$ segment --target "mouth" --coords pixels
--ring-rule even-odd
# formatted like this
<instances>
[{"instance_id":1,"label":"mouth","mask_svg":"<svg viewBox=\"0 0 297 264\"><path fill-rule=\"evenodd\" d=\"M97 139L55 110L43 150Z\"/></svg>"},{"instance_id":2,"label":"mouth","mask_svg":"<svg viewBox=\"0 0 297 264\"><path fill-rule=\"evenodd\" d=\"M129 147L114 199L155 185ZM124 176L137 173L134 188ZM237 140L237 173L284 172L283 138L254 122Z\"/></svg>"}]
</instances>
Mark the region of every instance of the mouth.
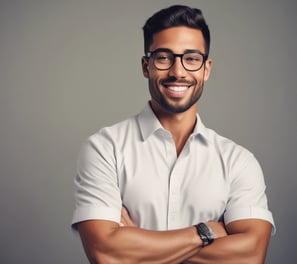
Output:
<instances>
[{"instance_id":1,"label":"mouth","mask_svg":"<svg viewBox=\"0 0 297 264\"><path fill-rule=\"evenodd\" d=\"M166 93L168 97L178 99L180 99L186 96L191 85L187 84L176 84L172 83L170 84L163 84L164 89L165 88L164 92Z\"/></svg>"},{"instance_id":2,"label":"mouth","mask_svg":"<svg viewBox=\"0 0 297 264\"><path fill-rule=\"evenodd\" d=\"M179 86L181 85L177 86L171 86L173 85L167 86L165 85L166 88L171 91L176 92L183 92L187 90L190 86L186 85L188 86Z\"/></svg>"}]
</instances>

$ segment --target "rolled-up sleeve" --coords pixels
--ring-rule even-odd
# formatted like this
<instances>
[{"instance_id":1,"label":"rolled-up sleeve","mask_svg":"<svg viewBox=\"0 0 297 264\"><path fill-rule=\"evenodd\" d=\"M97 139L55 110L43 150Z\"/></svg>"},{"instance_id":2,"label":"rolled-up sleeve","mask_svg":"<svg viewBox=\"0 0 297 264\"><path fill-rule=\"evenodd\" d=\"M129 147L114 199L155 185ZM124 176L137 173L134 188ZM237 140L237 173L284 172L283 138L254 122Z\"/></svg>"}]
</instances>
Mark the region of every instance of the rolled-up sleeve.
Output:
<instances>
[{"instance_id":1,"label":"rolled-up sleeve","mask_svg":"<svg viewBox=\"0 0 297 264\"><path fill-rule=\"evenodd\" d=\"M77 171L75 179L75 185L76 189L75 194L75 208L72 220L72 226L74 229L76 223L87 220L108 220L120 223L121 211L121 207L122 205L116 170L115 146L113 143L103 131L92 136L85 142L80 153L77 166Z\"/></svg>"},{"instance_id":2,"label":"rolled-up sleeve","mask_svg":"<svg viewBox=\"0 0 297 264\"><path fill-rule=\"evenodd\" d=\"M224 216L225 225L233 221L247 219L258 219L265 220L271 223L273 227L272 235L276 230L272 214L268 209L266 193L265 194L266 187L262 170L257 160L252 154L247 154L244 159L243 158L244 162L234 162L235 166L230 170L231 178L231 185L230 194L226 209Z\"/></svg>"}]
</instances>

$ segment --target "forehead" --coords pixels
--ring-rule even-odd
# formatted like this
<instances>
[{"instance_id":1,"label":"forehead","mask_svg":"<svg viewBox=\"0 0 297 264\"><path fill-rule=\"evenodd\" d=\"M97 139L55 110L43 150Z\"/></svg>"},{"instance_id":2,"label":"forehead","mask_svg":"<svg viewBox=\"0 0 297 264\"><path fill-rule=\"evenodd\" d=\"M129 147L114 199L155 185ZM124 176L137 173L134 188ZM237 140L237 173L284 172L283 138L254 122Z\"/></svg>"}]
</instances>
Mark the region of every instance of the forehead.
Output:
<instances>
[{"instance_id":1,"label":"forehead","mask_svg":"<svg viewBox=\"0 0 297 264\"><path fill-rule=\"evenodd\" d=\"M167 48L171 50L176 53L181 53L185 50L193 49L198 50L205 53L204 40L201 30L191 28L187 27L181 26L179 27L173 27L166 29L154 34L153 38L153 42L150 47L150 50L154 50L158 48Z\"/></svg>"}]
</instances>

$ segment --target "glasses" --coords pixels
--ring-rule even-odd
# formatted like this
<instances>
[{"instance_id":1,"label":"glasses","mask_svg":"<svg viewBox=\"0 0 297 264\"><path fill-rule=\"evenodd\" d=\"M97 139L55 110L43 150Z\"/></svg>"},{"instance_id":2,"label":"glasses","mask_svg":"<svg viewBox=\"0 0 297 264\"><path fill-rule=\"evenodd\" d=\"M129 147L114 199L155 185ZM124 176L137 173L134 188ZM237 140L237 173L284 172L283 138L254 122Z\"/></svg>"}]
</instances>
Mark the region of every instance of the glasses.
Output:
<instances>
[{"instance_id":1,"label":"glasses","mask_svg":"<svg viewBox=\"0 0 297 264\"><path fill-rule=\"evenodd\" d=\"M159 70L168 70L174 65L176 57L179 57L184 68L188 71L199 71L207 59L208 58L208 54L204 54L197 50L187 50L185 53L181 54L176 54L171 51L172 50L160 48L153 51L151 51L147 52L147 58L152 58L153 60L154 66Z\"/></svg>"}]
</instances>

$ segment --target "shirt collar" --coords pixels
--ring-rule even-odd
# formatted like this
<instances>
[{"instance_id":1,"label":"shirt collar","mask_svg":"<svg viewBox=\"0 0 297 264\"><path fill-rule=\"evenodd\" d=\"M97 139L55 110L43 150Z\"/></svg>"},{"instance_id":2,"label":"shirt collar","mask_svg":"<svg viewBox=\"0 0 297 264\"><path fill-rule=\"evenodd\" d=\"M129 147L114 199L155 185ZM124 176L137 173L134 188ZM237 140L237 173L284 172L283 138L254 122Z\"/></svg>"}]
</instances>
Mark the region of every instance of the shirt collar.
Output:
<instances>
[{"instance_id":1,"label":"shirt collar","mask_svg":"<svg viewBox=\"0 0 297 264\"><path fill-rule=\"evenodd\" d=\"M201 119L198 113L196 114L197 120L195 127L191 136L193 137L200 136L207 141L209 141L210 140L209 133L208 129L206 128Z\"/></svg>"},{"instance_id":2,"label":"shirt collar","mask_svg":"<svg viewBox=\"0 0 297 264\"><path fill-rule=\"evenodd\" d=\"M146 106L143 110L143 111L139 113L137 117L139 125L143 140L145 140L152 134L159 130L165 131L152 109L149 103L148 102ZM204 126L198 113L197 114L197 121L195 127L191 136L189 136L193 138L200 135L201 136L207 141L209 140L208 129Z\"/></svg>"},{"instance_id":3,"label":"shirt collar","mask_svg":"<svg viewBox=\"0 0 297 264\"><path fill-rule=\"evenodd\" d=\"M149 103L148 102L146 106L143 110L137 117L139 125L143 140L145 140L152 134L156 131L159 130L164 130L164 129L156 116L151 108Z\"/></svg>"}]
</instances>

